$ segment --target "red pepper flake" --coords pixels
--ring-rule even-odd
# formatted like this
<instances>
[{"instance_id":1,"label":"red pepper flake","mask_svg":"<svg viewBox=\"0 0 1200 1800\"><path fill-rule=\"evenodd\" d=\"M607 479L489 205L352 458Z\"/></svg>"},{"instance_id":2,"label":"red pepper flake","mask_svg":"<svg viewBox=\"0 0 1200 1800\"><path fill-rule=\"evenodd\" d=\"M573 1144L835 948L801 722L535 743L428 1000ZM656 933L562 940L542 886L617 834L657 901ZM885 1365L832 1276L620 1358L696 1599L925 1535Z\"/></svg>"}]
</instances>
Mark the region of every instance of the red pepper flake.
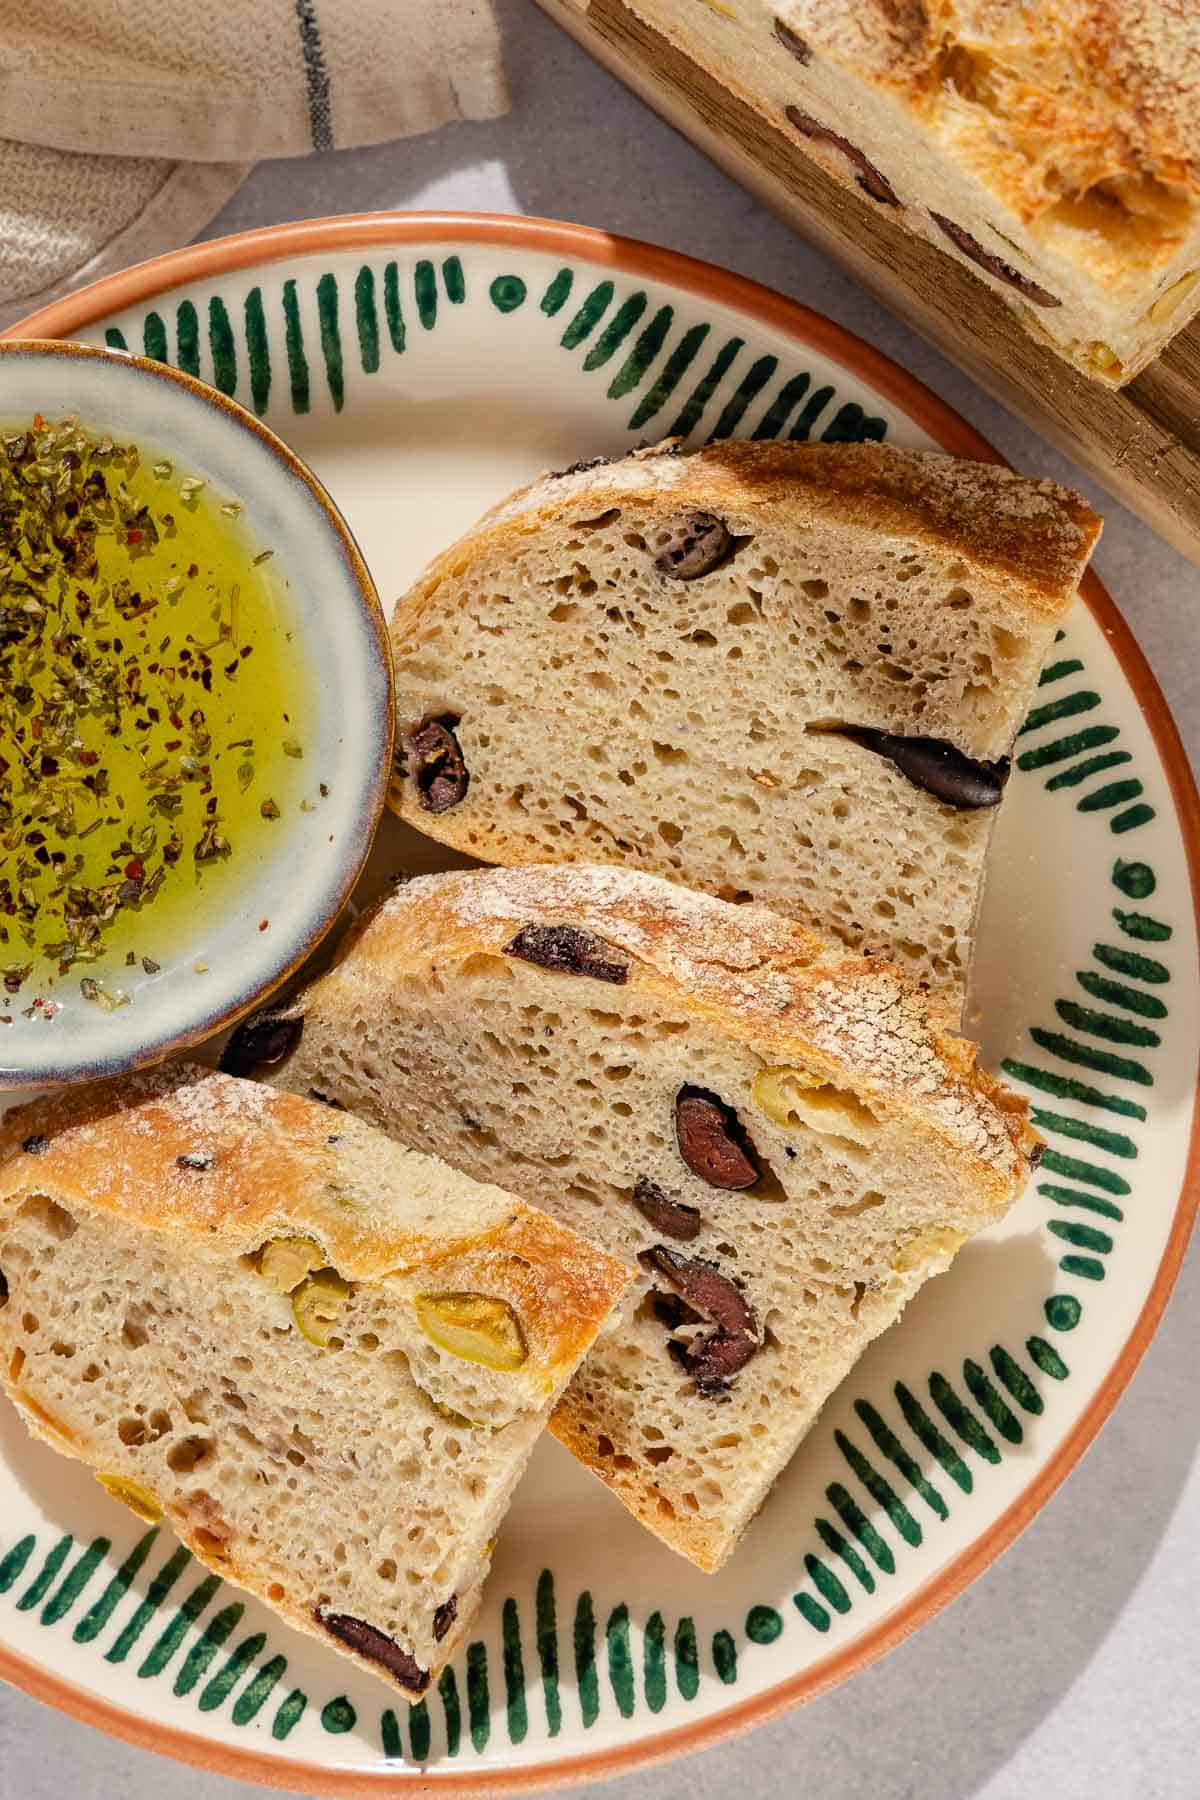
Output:
<instances>
[{"instance_id":1,"label":"red pepper flake","mask_svg":"<svg viewBox=\"0 0 1200 1800\"><path fill-rule=\"evenodd\" d=\"M144 532L136 528L131 528L127 531L126 538L126 544L130 546L140 544L144 539Z\"/></svg>"},{"instance_id":2,"label":"red pepper flake","mask_svg":"<svg viewBox=\"0 0 1200 1800\"><path fill-rule=\"evenodd\" d=\"M269 919L264 919L259 922L258 928L260 932L266 931L269 927Z\"/></svg>"},{"instance_id":3,"label":"red pepper flake","mask_svg":"<svg viewBox=\"0 0 1200 1800\"><path fill-rule=\"evenodd\" d=\"M139 884L144 880L145 872L143 860L139 857L134 857L124 865L124 875L130 880Z\"/></svg>"},{"instance_id":4,"label":"red pepper flake","mask_svg":"<svg viewBox=\"0 0 1200 1800\"><path fill-rule=\"evenodd\" d=\"M99 761L99 752L88 750L79 751L77 759L82 766L89 767L95 766Z\"/></svg>"}]
</instances>

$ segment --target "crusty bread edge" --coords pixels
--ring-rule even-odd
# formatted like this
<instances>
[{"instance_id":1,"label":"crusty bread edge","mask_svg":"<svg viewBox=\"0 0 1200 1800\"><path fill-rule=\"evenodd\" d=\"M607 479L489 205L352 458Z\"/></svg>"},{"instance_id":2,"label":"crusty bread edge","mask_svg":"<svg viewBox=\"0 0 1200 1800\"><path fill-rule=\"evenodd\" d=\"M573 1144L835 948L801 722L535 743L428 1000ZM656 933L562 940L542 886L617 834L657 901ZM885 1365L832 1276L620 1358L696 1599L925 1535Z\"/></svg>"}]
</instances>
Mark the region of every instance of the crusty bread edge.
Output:
<instances>
[{"instance_id":1,"label":"crusty bread edge","mask_svg":"<svg viewBox=\"0 0 1200 1800\"><path fill-rule=\"evenodd\" d=\"M417 877L386 898L352 929L333 966L282 1012L295 1019L333 996L349 970L356 980L369 959L380 993L396 978L418 972L433 954L442 965L478 954L500 955L523 921L517 908L526 900L528 921L584 923L631 958L628 985L722 1029L778 1063L800 1061L907 1115L912 1126L962 1163L964 1178L981 1183L998 1218L1015 1197L1040 1139L1027 1122L1027 1102L977 1066L977 1046L948 1032L944 1016L900 969L880 958L851 954L764 907L731 905L672 885L658 877L583 865L528 866ZM865 985L906 1007L905 1023L920 1032L943 1070L942 1095L974 1102L974 1123L983 1127L987 1148L979 1148L932 1115L931 1096L915 1095L905 1081L884 1081L868 1056L848 1057L810 1017L806 1036L792 1016L809 997L824 1011L862 995ZM729 956L704 959L683 902L718 922L729 932ZM612 876L624 876L619 903L606 909L588 899L593 876L607 885ZM784 1024L770 984L773 976L788 982L795 1001ZM705 998L684 986L679 971L703 969ZM753 968L740 975L737 964L756 937L761 954ZM453 902L461 892L472 916L465 922ZM507 895L489 912L488 895ZM577 904L563 897L579 888Z\"/></svg>"},{"instance_id":2,"label":"crusty bread edge","mask_svg":"<svg viewBox=\"0 0 1200 1800\"><path fill-rule=\"evenodd\" d=\"M574 1366L629 1282L628 1272L614 1258L534 1206L492 1183L476 1183L497 1215L491 1223L440 1237L400 1229L389 1231L329 1197L327 1177L337 1173L340 1157L330 1138L329 1112L314 1100L182 1063L67 1091L10 1111L0 1125L0 1206L14 1194L38 1191L54 1181L75 1202L168 1237L227 1247L232 1256L255 1248L278 1226L312 1235L346 1278L376 1284L390 1273L435 1268L452 1259L467 1263L500 1249L521 1256L540 1274L552 1269L556 1295L569 1295L569 1306L528 1303L545 1377L556 1381L561 1368ZM268 1111L257 1123L270 1129L270 1144L239 1154L235 1121L230 1122L231 1160L203 1175L186 1179L195 1197L173 1191L169 1208L160 1201L176 1171L162 1161L166 1136L179 1131L179 1148L187 1149L189 1128L179 1120L172 1099L195 1084L249 1089ZM158 1128L124 1164L130 1178L119 1188L105 1184L106 1143L115 1151L128 1143L125 1114L143 1106ZM20 1146L30 1138L45 1138L47 1147L31 1159ZM376 1134L376 1128L355 1118L338 1129ZM85 1144L73 1139L74 1129L87 1125L90 1134ZM399 1147L404 1154L431 1165L437 1159ZM93 1184L85 1185L84 1172L101 1171Z\"/></svg>"},{"instance_id":3,"label":"crusty bread edge","mask_svg":"<svg viewBox=\"0 0 1200 1800\"><path fill-rule=\"evenodd\" d=\"M837 445L780 443L726 439L693 451L681 451L673 441L578 469L544 474L492 507L458 541L434 559L395 608L391 628L394 643L421 618L438 589L480 555L508 549L569 512L583 518L597 516L625 499L636 498L653 511L744 506L761 511L769 522L785 526L794 521L796 507L808 507L839 524L860 529L865 507L880 538L899 537L955 556L1004 590L1006 599L1036 623L1059 616L1070 604L1104 523L1077 492L1054 483L1026 477L999 464L969 461L936 450L914 451L876 443Z\"/></svg>"}]
</instances>

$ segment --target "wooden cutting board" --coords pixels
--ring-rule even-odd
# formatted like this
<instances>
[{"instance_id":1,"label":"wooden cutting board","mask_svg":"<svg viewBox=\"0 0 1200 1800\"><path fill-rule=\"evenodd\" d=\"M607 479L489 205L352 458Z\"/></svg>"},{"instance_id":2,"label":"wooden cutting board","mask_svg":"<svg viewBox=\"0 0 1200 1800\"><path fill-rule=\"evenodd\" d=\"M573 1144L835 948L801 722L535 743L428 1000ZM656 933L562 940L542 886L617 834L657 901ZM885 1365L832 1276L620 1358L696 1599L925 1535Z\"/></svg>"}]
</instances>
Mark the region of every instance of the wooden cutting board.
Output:
<instances>
[{"instance_id":1,"label":"wooden cutting board","mask_svg":"<svg viewBox=\"0 0 1200 1800\"><path fill-rule=\"evenodd\" d=\"M837 183L797 148L793 139L728 91L722 83L617 0L538 0L539 5L676 128L974 377L980 384L1084 467L1188 557L1200 563L1200 317L1178 335L1159 359L1120 391L1096 386L1026 333L1012 311L956 260L900 228L880 209Z\"/></svg>"}]
</instances>

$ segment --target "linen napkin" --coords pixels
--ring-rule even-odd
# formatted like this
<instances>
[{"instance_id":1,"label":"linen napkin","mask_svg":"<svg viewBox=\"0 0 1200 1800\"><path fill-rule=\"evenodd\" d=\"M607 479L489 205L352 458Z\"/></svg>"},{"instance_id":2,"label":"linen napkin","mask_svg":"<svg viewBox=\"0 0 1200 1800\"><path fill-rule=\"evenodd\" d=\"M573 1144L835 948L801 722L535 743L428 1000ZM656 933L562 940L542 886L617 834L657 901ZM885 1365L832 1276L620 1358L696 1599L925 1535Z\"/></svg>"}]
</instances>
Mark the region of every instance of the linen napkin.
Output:
<instances>
[{"instance_id":1,"label":"linen napkin","mask_svg":"<svg viewBox=\"0 0 1200 1800\"><path fill-rule=\"evenodd\" d=\"M0 0L0 324L8 323L76 285L190 240L224 204L256 160L372 144L422 132L453 120L493 118L507 107L492 0L85 0Z\"/></svg>"}]
</instances>

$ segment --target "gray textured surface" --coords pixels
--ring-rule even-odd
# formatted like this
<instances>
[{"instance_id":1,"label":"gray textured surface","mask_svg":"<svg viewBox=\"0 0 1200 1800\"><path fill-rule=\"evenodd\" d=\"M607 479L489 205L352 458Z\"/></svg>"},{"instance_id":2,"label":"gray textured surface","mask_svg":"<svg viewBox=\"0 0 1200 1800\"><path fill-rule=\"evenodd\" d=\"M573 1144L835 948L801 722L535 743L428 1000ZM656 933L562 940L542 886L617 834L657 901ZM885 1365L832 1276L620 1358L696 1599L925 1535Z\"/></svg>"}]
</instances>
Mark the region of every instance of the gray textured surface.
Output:
<instances>
[{"instance_id":1,"label":"gray textured surface","mask_svg":"<svg viewBox=\"0 0 1200 1800\"><path fill-rule=\"evenodd\" d=\"M1200 1587L1200 1474L1195 1465L1200 1416L1194 1320L1200 1307L1200 1269L1193 1254L1157 1339L1117 1412L1069 1483L998 1566L913 1639L847 1686L749 1736L655 1772L631 1775L606 1789L614 1800L683 1800L689 1796L803 1794L817 1800L1037 1800L1052 1793L1059 1800L1170 1800L1199 1793L1196 1696L1200 1646L1194 1620ZM1200 748L1200 575L749 198L563 39L525 0L503 0L515 110L508 120L326 160L261 166L213 227L213 234L316 214L388 207L455 207L552 215L647 238L726 265L793 295L856 331L931 384L1020 467L1080 485L1109 521L1097 561L1164 686L1193 759ZM5 1800L121 1800L248 1800L267 1791L160 1762L50 1714L19 1693L0 1689L0 1795Z\"/></svg>"}]
</instances>

